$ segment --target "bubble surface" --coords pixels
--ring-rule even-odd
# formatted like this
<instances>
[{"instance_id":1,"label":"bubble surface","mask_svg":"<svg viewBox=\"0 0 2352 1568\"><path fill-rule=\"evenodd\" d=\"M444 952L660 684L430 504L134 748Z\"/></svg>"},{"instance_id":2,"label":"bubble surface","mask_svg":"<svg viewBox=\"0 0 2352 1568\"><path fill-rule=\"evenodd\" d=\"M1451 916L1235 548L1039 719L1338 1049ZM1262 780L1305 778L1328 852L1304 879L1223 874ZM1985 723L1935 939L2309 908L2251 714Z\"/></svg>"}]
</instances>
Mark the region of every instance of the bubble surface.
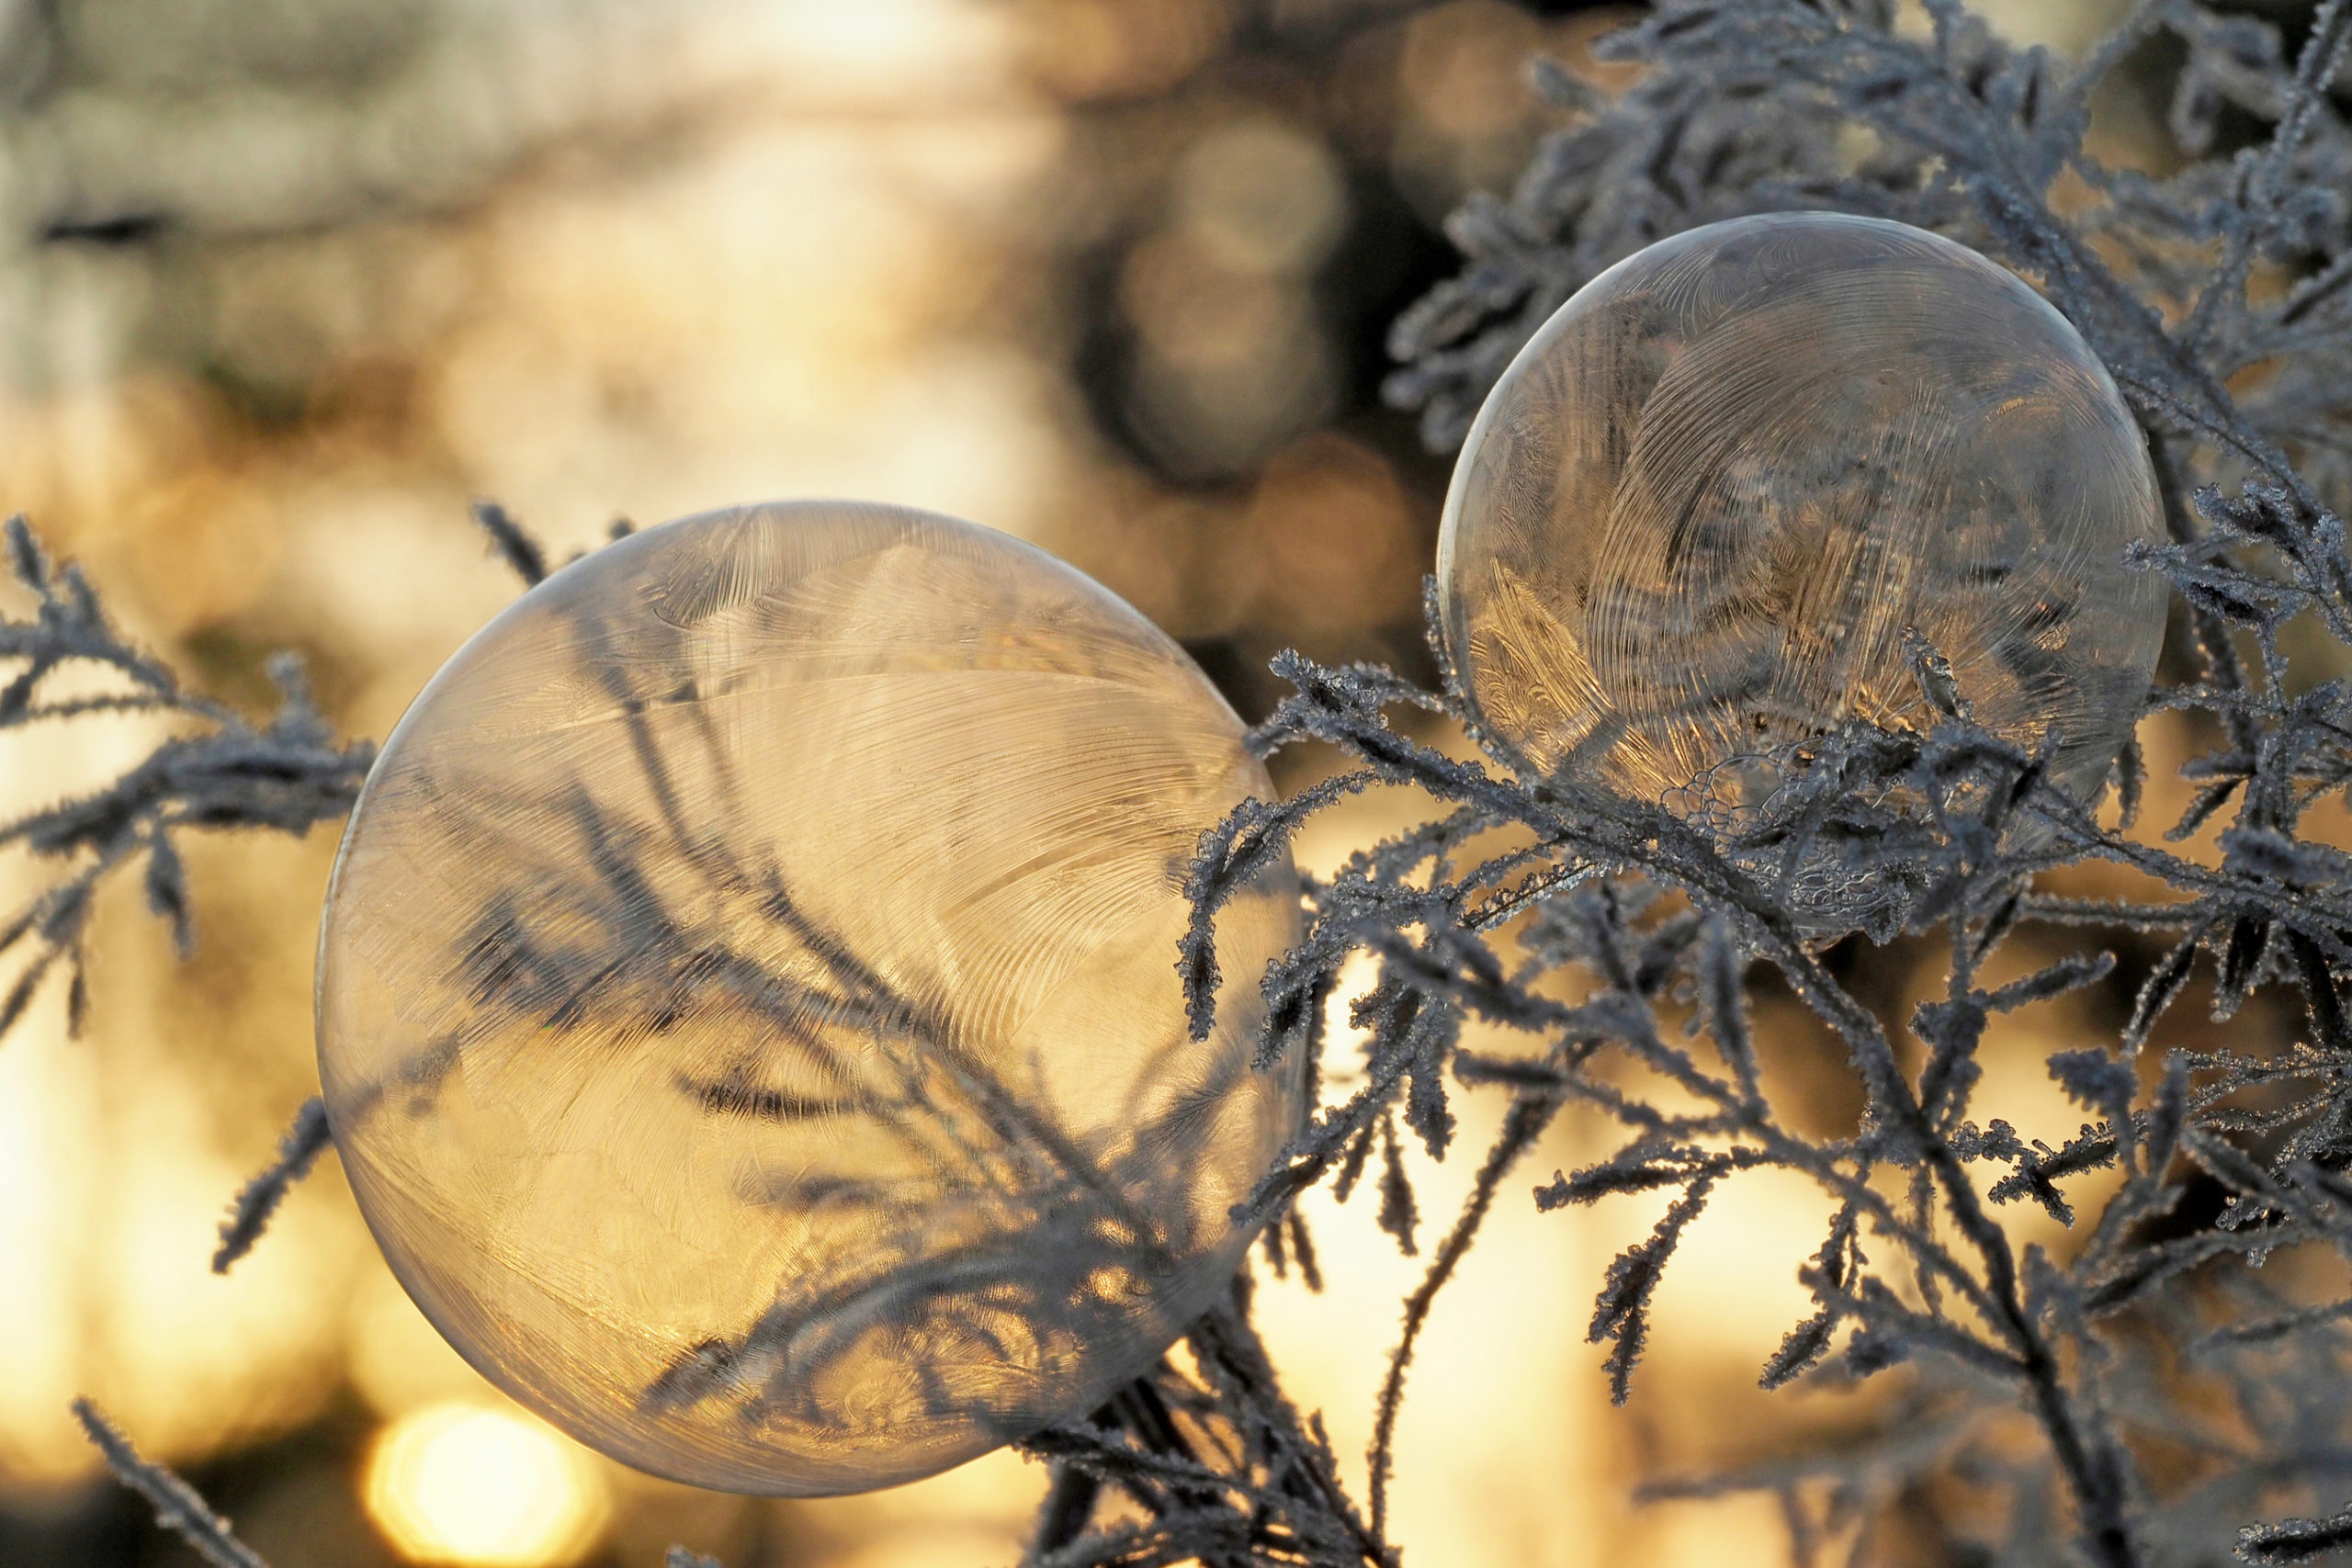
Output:
<instances>
[{"instance_id":1,"label":"bubble surface","mask_svg":"<svg viewBox=\"0 0 2352 1568\"><path fill-rule=\"evenodd\" d=\"M2094 791L2136 719L2162 643L2166 592L2161 576L2125 566L2126 545L2161 536L2160 504L2143 438L2109 375L2070 324L2012 274L1950 240L1885 220L1804 212L1732 220L1660 241L1603 274L1568 300L1522 349L1481 408L1456 468L1442 527L1439 567L1446 639L1482 724L1534 771L1594 777L1635 798L1677 804L1693 784L1735 804L1783 776L1725 765L1798 746L1848 720L1926 728L1934 723L1906 649L1914 626L1948 660L1977 721L2030 749L2055 737L2052 778L2081 799Z\"/></svg>"},{"instance_id":2,"label":"bubble surface","mask_svg":"<svg viewBox=\"0 0 2352 1568\"><path fill-rule=\"evenodd\" d=\"M1036 549L969 524L894 508L819 502L710 513L635 535L554 574L476 636L433 681L389 739L347 830L322 924L318 1012L321 1074L334 1136L363 1212L400 1279L435 1325L483 1373L582 1439L636 1466L704 1486L787 1495L859 1490L927 1475L1092 1406L1150 1363L1228 1280L1248 1238L1227 1217L1297 1125L1304 1091L1297 1061L1250 1070L1262 1015L1252 984L1228 986L1211 1036L1189 1039L1175 957L1188 911L1180 883L1201 833L1246 796L1272 795L1232 712L1181 649L1120 600ZM1286 860L1219 919L1223 972L1255 977L1299 935L1297 884Z\"/></svg>"}]
</instances>

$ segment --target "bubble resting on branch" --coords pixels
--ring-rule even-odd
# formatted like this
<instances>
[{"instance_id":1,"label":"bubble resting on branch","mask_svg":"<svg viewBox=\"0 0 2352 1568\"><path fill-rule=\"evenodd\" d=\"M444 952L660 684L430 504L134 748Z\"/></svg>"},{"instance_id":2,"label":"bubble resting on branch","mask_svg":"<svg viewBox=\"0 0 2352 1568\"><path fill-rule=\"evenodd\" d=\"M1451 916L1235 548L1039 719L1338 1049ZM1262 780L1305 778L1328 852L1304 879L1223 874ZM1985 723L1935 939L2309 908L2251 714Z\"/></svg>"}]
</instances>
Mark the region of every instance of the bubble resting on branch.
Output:
<instances>
[{"instance_id":1,"label":"bubble resting on branch","mask_svg":"<svg viewBox=\"0 0 2352 1568\"><path fill-rule=\"evenodd\" d=\"M1915 926L1942 922L1951 956L1944 994L1915 1015L1916 1066L1791 928L1770 874L1651 806L1448 758L1386 722L1396 704L1463 711L1381 671L1280 664L1297 688L1257 739L1336 743L1355 766L1283 806L1247 807L1205 839L1189 882L1197 917L1180 957L1196 1032L1206 1032L1221 985L1264 985L1270 1053L1295 1040L1319 1059L1323 1005L1349 953L1373 956L1363 1089L1314 1121L1249 1207L1272 1213L1318 1179L1351 1194L1380 1152L1383 1217L1402 1242L1416 1233L1397 1120L1432 1153L1448 1145L1455 1089L1499 1089L1524 1119L1573 1104L1623 1131L1613 1152L1537 1190L1547 1206L1646 1190L1687 1206L1763 1167L1802 1172L1831 1198L1826 1237L1799 1270L1815 1308L1760 1369L1767 1385L1908 1369L1860 1442L1653 1488L1653 1495L1761 1493L1781 1502L1800 1562L1847 1531L1855 1562L1895 1560L1924 1529L1998 1562L2302 1562L2352 1537L2352 1515L2245 1523L2342 1501L2346 1305L2295 1301L2256 1266L2282 1250L2352 1245L2352 1036L2341 987L2352 966L2352 864L2295 831L2305 809L2352 783L2352 693L2337 679L2286 684L2289 621L2352 646L2352 575L2337 511L2352 483L2352 132L2329 96L2348 37L2345 0L2328 0L2292 56L2270 24L2181 0L2143 3L2075 68L2003 44L1951 0L1928 0L1928 34L1899 31L1882 0L1667 0L1600 48L1642 73L1614 100L1549 67L1537 83L1579 119L1544 143L1508 197L1476 199L1448 225L1467 265L1396 323L1390 397L1447 447L1524 338L1584 280L1656 238L1745 211L1816 208L1889 217L1961 239L2035 280L2112 371L2151 441L2169 538L2139 558L2174 583L2191 673L2150 705L2202 716L2221 742L2182 769L2198 791L2169 840L2232 811L2214 868L2099 824L1921 678L1943 721L1918 734L1851 729L1826 739L1823 808L1772 826L1838 867L1916 880ZM1319 1423L1289 1406L1248 1324L1246 1285L1192 1329L1190 1368L1167 1363L1095 1414L1029 1442L1060 1470L1029 1559L1039 1565L1396 1562L1395 1551L1343 1494ZM1991 1017L2103 979L2102 954L2080 951L2011 986L1978 983L1999 946L2027 931L2162 939L2112 1046L2075 1039L2049 1065L2086 1121L2056 1148L1971 1115ZM1376 783L1427 789L1438 814L1314 885L1306 941L1263 976L1218 976L1206 941L1220 898L1314 812ZM1794 1132L1757 1068L1741 981L1760 962L1836 1031L1866 1092L1865 1115L1835 1137ZM2127 62L2177 60L2168 124L2186 157L2166 175L2107 166L2084 148L2093 95ZM2260 988L2299 997L2306 1038L2285 1051L2233 1042L2141 1061L2204 953L2223 1016ZM1611 1270L1590 1325L1627 1377L1677 1228L1639 1238ZM2034 874L2084 857L2143 872L2167 897L2113 902L2035 892ZM2017 1243L1997 1216L2024 1201L2077 1224L2071 1257ZM2007 812L2037 813L2052 840L2036 856L2004 855L1996 829ZM1533 1048L1508 1055L1463 1043L1468 1018L1524 1032ZM2009 1506L1962 1518L1935 1489L1952 1477ZM2113 774L2129 821L2145 765L2128 747ZM1537 982L1568 967L1592 984L1573 1007ZM1522 847L1480 859L1472 840L1508 824ZM2201 1456L2195 1472L2154 1472L2149 1447ZM2044 1442L2020 1446L1997 1417L2023 1409ZM1106 1494L1135 1505L1123 1524L1089 1528ZM2062 176L2089 198L2062 218L2051 197ZM2096 1213L2079 1177L2111 1172ZM1488 1195L1453 1227L1467 1245Z\"/></svg>"},{"instance_id":2,"label":"bubble resting on branch","mask_svg":"<svg viewBox=\"0 0 2352 1568\"><path fill-rule=\"evenodd\" d=\"M912 1481L1086 1410L1140 1372L1219 1291L1251 1240L1227 1214L1298 1118L1296 1073L1251 1073L1256 1013L1228 1010L1215 1039L1190 1041L1167 951L1188 913L1170 878L1204 826L1271 783L1241 747L1241 725L1171 641L1106 592L1027 545L956 520L869 503L803 501L707 513L631 538L542 582L456 653L389 739L345 839L322 924L318 1050L328 1116L359 1207L403 1284L468 1359L565 1430L621 1460L696 1484L798 1495ZM1261 969L1298 931L1296 886L1285 859L1222 933L1228 959Z\"/></svg>"},{"instance_id":3,"label":"bubble resting on branch","mask_svg":"<svg viewBox=\"0 0 2352 1568\"><path fill-rule=\"evenodd\" d=\"M1995 1557L2124 1564L2233 1545L2232 1528L2296 1487L2330 1485L2349 1389L2325 1348L2343 1315L2282 1302L2257 1274L2216 1267L2352 1239L2352 1110L2342 976L2352 966L2352 885L2342 852L2295 838L2300 814L2352 778L2352 718L2341 682L2287 687L2280 630L2300 614L2343 644L2352 627L2338 502L2346 487L2352 137L2326 94L2346 50L2346 6L2327 4L2292 62L2270 27L2186 4L2144 4L2075 72L2002 44L1953 4L1931 3L1929 38L1897 33L1891 6L1769 0L1737 6L1668 1L1600 48L1645 71L1613 103L1553 68L1537 80L1583 120L1547 141L1508 200L1476 199L1451 226L1470 265L1396 324L1392 400L1421 410L1430 445L1449 447L1521 344L1579 285L1656 238L1745 211L1818 207L1896 219L1958 237L2034 277L2112 369L2152 441L2171 540L2133 552L2182 599L2199 672L2151 705L2210 714L2227 743L2183 770L2200 788L2170 840L2236 804L2216 871L2099 826L2042 777L2043 762L1978 730L1931 649L1915 662L1934 728L1843 728L1806 759L1812 799L1709 846L1647 805L1452 760L1391 729L1381 710L1412 694L1382 672L1282 665L1298 688L1260 739L1331 742L1363 767L1205 843L1192 886L1205 922L1222 871L1328 802L1377 782L1422 787L1448 816L1361 856L1321 887L1306 944L1265 977L1273 1018L1296 1019L1351 950L1375 956L1363 1090L1309 1128L1257 1200L1275 1206L1338 1167L1343 1191L1396 1106L1444 1079L1581 1101L1625 1129L1618 1153L1538 1191L1544 1207L1636 1190L1677 1194L1665 1224L1611 1269L1592 1323L1620 1391L1641 1343L1645 1302L1690 1213L1718 1185L1764 1165L1810 1175L1837 1203L1828 1237L1802 1275L1817 1306L1763 1368L1768 1386L1815 1367L1857 1378L1905 1363L1918 1373L1873 1448L1685 1487L1775 1494L1808 1562L1830 1526L1857 1528L1856 1561L1871 1560L1875 1513L1936 1475L1975 1474L2018 1498ZM1975 983L1998 944L2028 926L2178 933L2145 978L2118 1044L2053 1052L2051 1075L2097 1121L2057 1149L1968 1119L1988 1018L2104 979L2114 960L2080 952L2007 987ZM1910 1021L1927 1055L1915 1073L1786 926L1787 879L1758 851L1913 891L1871 934L1944 924L1952 954L1946 993ZM1850 1137L1793 1134L1755 1078L1736 976L1760 957L1845 1039L1869 1102ZM2188 152L2204 152L2224 112L2269 125L2268 142L2157 178L2104 167L2083 150L2092 92L2159 34L2184 49L2172 123ZM2169 1055L2144 1093L2135 1060L2203 950L2214 953L2221 1016L2262 985L2300 990L2310 1040L2280 1056L2258 1043ZM2221 1298L2263 1329L2199 1342L2226 1381L2237 1424L2206 1427L2177 1398L2182 1374L2150 1348ZM2068 1261L2013 1242L1994 1211L2027 1200L2071 1223L2070 1179L2103 1168L2123 1176ZM2034 874L2084 857L2119 862L2169 886L2176 902L2129 905L2035 894ZM2196 1484L2150 1481L2140 1444L2160 1429L2224 1458ZM1988 1414L2022 1405L2042 1427L2048 1455L2022 1467L1984 1436ZM2352 1532L2342 1519L2245 1535L2250 1558L2278 1562ZM1502 1057L1458 1043L1469 1016L1530 1032L1535 1050ZM2283 1342L2321 1364L2290 1390L2247 1358ZM1470 834L1510 824L1532 844L1506 857L1456 863ZM1662 1037L1660 1002L1713 1042L1722 1074ZM2048 825L2046 852L2005 852L1999 829L2016 812ZM1571 1010L1532 982L1572 964L1597 988ZM2049 206L2062 172L2088 184L2098 199L2070 222ZM2113 771L2129 827L2145 767L2129 746ZM2289 287L2258 300L2245 288L2257 260L2287 269ZM1396 1387L1427 1301L1415 1297L1390 1386ZM2065 1487L2062 1506L2026 1506L2045 1490L2048 1459ZM1499 917L1521 916L1515 957L1492 941ZM2257 363L2271 372L2234 400L2223 382ZM2291 1396L2327 1413L2267 1421ZM1393 1405L1385 1403L1373 1473L1382 1475ZM1979 1197L1970 1167L2007 1167Z\"/></svg>"}]
</instances>

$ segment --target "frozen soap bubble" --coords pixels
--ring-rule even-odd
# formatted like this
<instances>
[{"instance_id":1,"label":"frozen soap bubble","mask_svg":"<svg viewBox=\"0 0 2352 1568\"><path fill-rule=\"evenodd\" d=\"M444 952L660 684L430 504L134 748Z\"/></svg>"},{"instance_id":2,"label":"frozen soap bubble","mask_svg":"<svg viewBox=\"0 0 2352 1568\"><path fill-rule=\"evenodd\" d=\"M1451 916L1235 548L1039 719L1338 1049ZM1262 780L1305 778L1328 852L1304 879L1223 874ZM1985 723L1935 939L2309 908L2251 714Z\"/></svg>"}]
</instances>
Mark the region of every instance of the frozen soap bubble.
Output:
<instances>
[{"instance_id":1,"label":"frozen soap bubble","mask_svg":"<svg viewBox=\"0 0 2352 1568\"><path fill-rule=\"evenodd\" d=\"M1249 1238L1228 1218L1296 1125L1304 1093L1298 1063L1255 1073L1253 986L1231 990L1206 1041L1190 1040L1175 957L1189 909L1179 885L1201 833L1247 795L1272 796L1233 713L1174 643L1091 581L1024 544L968 524L901 509L825 502L716 512L635 535L558 572L500 615L442 669L389 739L348 828L323 918L318 1008L321 1071L332 1125L362 1210L396 1273L433 1322L483 1373L579 1438L639 1467L707 1487L808 1495L921 1478L1094 1405L1150 1363L1228 1280ZM1299 934L1297 886L1286 861L1219 921L1225 972L1256 976Z\"/></svg>"},{"instance_id":2,"label":"frozen soap bubble","mask_svg":"<svg viewBox=\"0 0 2352 1568\"><path fill-rule=\"evenodd\" d=\"M2093 794L2136 719L2162 641L2166 591L2159 576L2125 566L2127 544L2160 536L2160 505L2143 439L2109 375L2071 325L2012 274L1951 241L1885 220L1807 212L1745 218L1691 231L1644 249L1577 292L1520 352L1482 407L1457 465L1442 523L1439 567L1446 637L1482 724L1537 773L1577 774L1716 820L1765 803L1807 743L1849 720L1926 728L1935 721L1912 665L1912 627L1946 658L1978 722L2029 748L2054 739L2052 777L2080 799ZM1844 924L1834 885L1796 913L1819 927Z\"/></svg>"}]
</instances>

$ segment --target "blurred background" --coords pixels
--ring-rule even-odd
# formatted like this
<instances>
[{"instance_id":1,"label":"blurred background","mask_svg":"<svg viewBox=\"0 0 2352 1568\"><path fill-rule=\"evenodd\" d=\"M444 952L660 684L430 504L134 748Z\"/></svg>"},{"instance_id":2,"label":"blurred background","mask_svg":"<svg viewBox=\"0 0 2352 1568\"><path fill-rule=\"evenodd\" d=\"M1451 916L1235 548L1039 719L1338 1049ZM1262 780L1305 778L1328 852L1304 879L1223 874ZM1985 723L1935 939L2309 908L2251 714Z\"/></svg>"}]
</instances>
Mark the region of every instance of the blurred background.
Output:
<instances>
[{"instance_id":1,"label":"blurred background","mask_svg":"<svg viewBox=\"0 0 2352 1568\"><path fill-rule=\"evenodd\" d=\"M1387 321L1454 265L1440 223L1469 191L1505 186L1553 121L1524 85L1532 54L1576 62L1623 7L1365 0L0 0L0 502L85 564L123 624L213 695L262 711L269 649L299 649L337 727L380 737L439 662L517 590L466 518L470 497L495 496L562 553L638 523L760 498L855 494L940 509L1028 537L1088 570L1171 631L1253 717L1273 700L1264 660L1283 646L1427 674L1418 604L1448 469L1378 398ZM742 1567L1000 1564L1014 1558L1045 1473L1007 1454L899 1492L809 1504L737 1499L650 1481L580 1450L499 1397L441 1344L383 1269L330 1159L230 1278L206 1268L222 1207L315 1085L309 1007L311 942L334 836L201 845L197 956L183 964L124 886L101 917L87 1036L68 1043L56 995L0 1053L0 1562L14 1568L192 1562L96 1470L66 1404L88 1393L150 1453L181 1466L272 1564L653 1564L674 1540ZM1416 1567L1738 1562L1779 1554L1770 1506L1628 1503L1635 1479L1847 1417L1810 1394L1756 1395L1755 1368L1808 1308L1794 1270L1824 1223L1810 1193L1758 1178L1719 1197L1666 1283L1645 1384L1616 1412L1582 1330L1606 1261L1654 1223L1655 1202L1543 1216L1508 1201L1436 1314L1406 1404L1393 1518ZM1321 1192L1308 1201L1329 1292L1268 1280L1260 1314L1297 1401L1323 1412L1358 1483L1373 1396L1419 1264ZM0 818L110 777L160 735L128 718L62 725L0 754ZM1987 1092L2021 1130L2059 1140L2080 1121L2039 1067L2061 1019L2028 1018ZM1834 1119L1853 1110L1838 1060L1792 999L1764 997L1774 1058ZM2118 6L2018 0L1992 9L2010 34L2077 50ZM1374 798L1319 824L1301 859L1325 871L1416 807ZM1873 995L1894 1010L1937 955L1897 948L1874 956ZM1423 1179L1422 1212L1442 1225L1468 1183L1462 1156ZM1595 1129L1567 1125L1528 1173L1571 1162ZM37 886L38 868L2 862L0 906ZM1472 1159L1492 1110L1464 1099Z\"/></svg>"}]
</instances>

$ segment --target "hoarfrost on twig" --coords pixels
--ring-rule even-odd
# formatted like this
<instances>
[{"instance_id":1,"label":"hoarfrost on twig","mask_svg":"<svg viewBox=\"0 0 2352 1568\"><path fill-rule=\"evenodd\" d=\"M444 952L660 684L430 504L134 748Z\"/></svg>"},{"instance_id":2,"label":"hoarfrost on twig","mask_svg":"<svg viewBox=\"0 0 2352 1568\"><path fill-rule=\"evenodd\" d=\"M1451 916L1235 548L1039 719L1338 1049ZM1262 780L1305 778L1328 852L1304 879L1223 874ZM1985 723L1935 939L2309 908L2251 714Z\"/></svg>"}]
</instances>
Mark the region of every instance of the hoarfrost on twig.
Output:
<instances>
[{"instance_id":1,"label":"hoarfrost on twig","mask_svg":"<svg viewBox=\"0 0 2352 1568\"><path fill-rule=\"evenodd\" d=\"M267 1568L263 1560L234 1537L228 1520L213 1513L196 1490L168 1469L141 1457L129 1440L87 1398L74 1401L74 1414L117 1478L153 1505L159 1523L182 1538L214 1568Z\"/></svg>"}]
</instances>

